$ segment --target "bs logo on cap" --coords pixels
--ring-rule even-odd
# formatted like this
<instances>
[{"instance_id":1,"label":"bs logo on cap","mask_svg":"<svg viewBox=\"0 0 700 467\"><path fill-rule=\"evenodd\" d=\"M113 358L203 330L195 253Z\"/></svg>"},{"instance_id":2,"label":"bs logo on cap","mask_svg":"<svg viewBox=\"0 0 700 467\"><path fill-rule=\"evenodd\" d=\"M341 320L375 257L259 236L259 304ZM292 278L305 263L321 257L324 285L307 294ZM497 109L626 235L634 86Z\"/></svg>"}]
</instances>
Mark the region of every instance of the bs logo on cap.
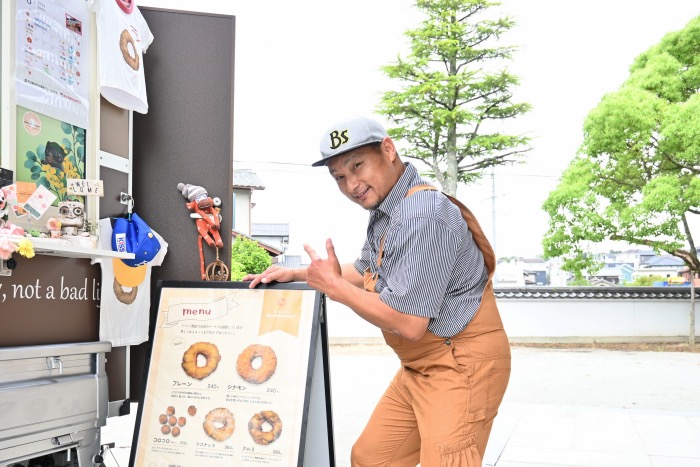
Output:
<instances>
[{"instance_id":1,"label":"bs logo on cap","mask_svg":"<svg viewBox=\"0 0 700 467\"><path fill-rule=\"evenodd\" d=\"M332 131L329 136L330 136L330 140L331 144L330 145L331 149L336 149L342 145L342 144L346 143L350 140L347 135L348 131L347 129L341 131L337 130Z\"/></svg>"}]
</instances>

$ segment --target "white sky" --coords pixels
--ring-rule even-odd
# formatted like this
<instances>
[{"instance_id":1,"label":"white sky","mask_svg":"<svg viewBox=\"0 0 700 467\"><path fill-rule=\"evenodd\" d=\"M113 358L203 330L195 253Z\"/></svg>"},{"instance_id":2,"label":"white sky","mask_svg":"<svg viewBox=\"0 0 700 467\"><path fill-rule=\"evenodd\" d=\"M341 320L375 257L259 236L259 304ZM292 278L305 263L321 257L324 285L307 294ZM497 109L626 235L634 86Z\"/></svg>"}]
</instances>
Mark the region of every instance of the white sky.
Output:
<instances>
[{"instance_id":1,"label":"white sky","mask_svg":"<svg viewBox=\"0 0 700 467\"><path fill-rule=\"evenodd\" d=\"M318 142L325 127L339 116L355 113L386 119L373 113L383 92L398 85L384 77L379 68L408 51L403 31L416 26L421 18L409 0L311 0L299 2L232 0L139 0L137 5L236 15L234 131L234 169L254 169L267 188L253 193L253 221L290 223L290 254L304 254L302 243L309 243L318 251L324 251L324 239L331 237L342 262L353 260L362 245L368 213L341 196L325 168L307 167L319 157ZM526 133L533 138L533 148L525 165L496 170L495 191L489 176L478 186L460 186L458 196L475 214L495 245L497 256L533 256L542 252L541 239L547 228L547 217L540 207L581 144L583 120L605 93L613 91L628 77L628 68L636 56L658 42L666 33L680 29L700 12L700 4L692 0L589 0L583 3L554 0L503 0L500 9L518 22L501 43L520 47L508 69L522 79L514 100L529 102L534 110L513 124L514 131Z\"/></svg>"}]
</instances>

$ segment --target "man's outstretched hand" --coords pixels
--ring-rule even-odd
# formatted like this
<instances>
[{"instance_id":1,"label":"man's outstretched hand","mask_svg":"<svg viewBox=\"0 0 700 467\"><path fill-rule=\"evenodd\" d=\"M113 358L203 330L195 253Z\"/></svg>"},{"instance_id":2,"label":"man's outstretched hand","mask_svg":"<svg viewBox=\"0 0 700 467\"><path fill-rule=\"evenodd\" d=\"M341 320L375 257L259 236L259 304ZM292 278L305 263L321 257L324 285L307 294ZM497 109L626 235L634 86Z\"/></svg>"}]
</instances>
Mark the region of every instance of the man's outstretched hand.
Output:
<instances>
[{"instance_id":1,"label":"man's outstretched hand","mask_svg":"<svg viewBox=\"0 0 700 467\"><path fill-rule=\"evenodd\" d=\"M306 281L309 286L324 293L332 299L334 287L338 285L338 280L342 278L342 273L340 264L336 255L334 247L331 239L326 239L327 258L323 259L307 244L304 245L304 249L310 257L311 262L307 269L307 276Z\"/></svg>"}]
</instances>

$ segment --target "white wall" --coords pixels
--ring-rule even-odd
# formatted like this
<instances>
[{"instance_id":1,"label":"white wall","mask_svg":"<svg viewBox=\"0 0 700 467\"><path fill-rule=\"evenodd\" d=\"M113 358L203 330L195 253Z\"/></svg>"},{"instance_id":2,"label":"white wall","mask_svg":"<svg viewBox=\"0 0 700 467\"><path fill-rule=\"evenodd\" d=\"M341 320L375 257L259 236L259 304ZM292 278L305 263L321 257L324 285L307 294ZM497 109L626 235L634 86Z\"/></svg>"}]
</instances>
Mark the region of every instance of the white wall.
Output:
<instances>
[{"instance_id":1,"label":"white wall","mask_svg":"<svg viewBox=\"0 0 700 467\"><path fill-rule=\"evenodd\" d=\"M557 299L537 300L499 299L498 304L506 332L512 342L686 342L689 329L690 303L682 300L629 300L617 299L605 300ZM328 331L332 343L361 342L373 343L382 340L381 333L377 328L361 319L351 309L327 299ZM700 336L700 306L696 306L695 333Z\"/></svg>"},{"instance_id":2,"label":"white wall","mask_svg":"<svg viewBox=\"0 0 700 467\"><path fill-rule=\"evenodd\" d=\"M234 189L235 206L234 209L234 219L233 228L238 231L247 235L250 236L251 232L251 191Z\"/></svg>"}]
</instances>

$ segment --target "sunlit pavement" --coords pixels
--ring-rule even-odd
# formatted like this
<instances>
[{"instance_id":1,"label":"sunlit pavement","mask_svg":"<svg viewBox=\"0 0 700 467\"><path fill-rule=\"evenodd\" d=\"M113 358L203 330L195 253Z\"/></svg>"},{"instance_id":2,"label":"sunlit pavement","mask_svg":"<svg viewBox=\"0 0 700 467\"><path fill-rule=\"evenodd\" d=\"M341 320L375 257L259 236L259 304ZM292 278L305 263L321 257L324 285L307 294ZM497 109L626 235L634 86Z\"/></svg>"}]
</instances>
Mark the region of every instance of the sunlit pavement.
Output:
<instances>
[{"instance_id":1,"label":"sunlit pavement","mask_svg":"<svg viewBox=\"0 0 700 467\"><path fill-rule=\"evenodd\" d=\"M601 350L562 350L513 347L513 370L509 387L491 436L483 466L513 467L560 466L700 467L700 353L632 352ZM375 404L397 369L397 359L385 346L331 346L330 355L331 394L337 467L348 467L351 445L361 431ZM103 443L114 442L116 447L104 458L106 467L127 467L137 407L134 403L131 416L109 418L107 427L103 429Z\"/></svg>"}]
</instances>

